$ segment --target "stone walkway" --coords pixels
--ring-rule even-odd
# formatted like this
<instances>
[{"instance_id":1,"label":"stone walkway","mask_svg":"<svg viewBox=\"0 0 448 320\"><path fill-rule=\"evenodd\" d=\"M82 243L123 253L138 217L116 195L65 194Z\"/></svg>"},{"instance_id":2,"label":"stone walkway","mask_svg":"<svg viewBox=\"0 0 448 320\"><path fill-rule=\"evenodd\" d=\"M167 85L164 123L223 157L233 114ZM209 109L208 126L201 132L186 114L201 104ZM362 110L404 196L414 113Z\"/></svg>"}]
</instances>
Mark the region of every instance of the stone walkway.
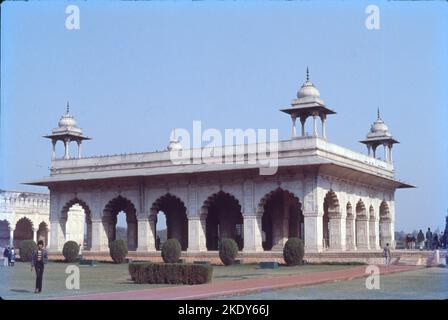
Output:
<instances>
[{"instance_id":1,"label":"stone walkway","mask_svg":"<svg viewBox=\"0 0 448 320\"><path fill-rule=\"evenodd\" d=\"M350 280L357 278L367 277L366 270L366 266L361 266L335 271L319 272L296 275L297 276L282 276L241 280L226 281L199 285L190 285L180 286L117 292L109 292L72 296L68 296L57 298L63 300L192 300L221 297L236 295L241 295L266 291L331 282L337 281ZM385 274L408 271L422 267L410 266L402 266L394 265L389 267L380 267L380 274Z\"/></svg>"}]
</instances>

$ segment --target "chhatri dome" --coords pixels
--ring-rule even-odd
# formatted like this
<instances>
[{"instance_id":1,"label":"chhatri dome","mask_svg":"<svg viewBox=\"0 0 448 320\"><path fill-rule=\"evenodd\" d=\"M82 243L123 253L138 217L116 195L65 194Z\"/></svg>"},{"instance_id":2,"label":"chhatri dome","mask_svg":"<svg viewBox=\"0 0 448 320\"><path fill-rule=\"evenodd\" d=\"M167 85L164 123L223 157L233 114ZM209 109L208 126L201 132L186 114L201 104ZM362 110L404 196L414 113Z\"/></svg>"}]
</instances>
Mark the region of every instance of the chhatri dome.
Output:
<instances>
[{"instance_id":1,"label":"chhatri dome","mask_svg":"<svg viewBox=\"0 0 448 320\"><path fill-rule=\"evenodd\" d=\"M311 81L309 81L309 69L307 68L306 80L305 82L299 90L297 94L298 99L299 98L312 97L320 98L320 93Z\"/></svg>"},{"instance_id":2,"label":"chhatri dome","mask_svg":"<svg viewBox=\"0 0 448 320\"><path fill-rule=\"evenodd\" d=\"M66 127L75 127L77 126L76 122L74 118L69 112L69 105L67 101L67 108L66 112L61 118L58 123L59 128Z\"/></svg>"},{"instance_id":3,"label":"chhatri dome","mask_svg":"<svg viewBox=\"0 0 448 320\"><path fill-rule=\"evenodd\" d=\"M372 124L370 129L365 139L360 141L362 143L366 145L368 150L368 154L370 155L372 149L374 158L376 158L376 148L381 145L385 146L384 147L384 160L391 163L392 161L392 150L393 144L399 143L392 135L389 131L388 127L381 118L380 115L379 108L377 112L377 117L376 121Z\"/></svg>"},{"instance_id":4,"label":"chhatri dome","mask_svg":"<svg viewBox=\"0 0 448 320\"><path fill-rule=\"evenodd\" d=\"M78 158L81 158L81 144L83 140L90 140L91 138L84 136L81 128L77 127L77 124L74 118L70 113L70 107L68 101L67 103L66 112L60 119L58 123L58 127L52 129L52 134L44 136L52 141L53 148L52 157L54 159L56 158L55 147L57 141L63 141L65 150L64 159L70 159L69 146L70 142L76 142L78 145Z\"/></svg>"},{"instance_id":5,"label":"chhatri dome","mask_svg":"<svg viewBox=\"0 0 448 320\"><path fill-rule=\"evenodd\" d=\"M377 119L372 125L370 130L367 135L367 138L383 137L385 136L390 137L392 136L390 132L389 131L388 127L381 118L380 115L379 108L377 114Z\"/></svg>"}]
</instances>

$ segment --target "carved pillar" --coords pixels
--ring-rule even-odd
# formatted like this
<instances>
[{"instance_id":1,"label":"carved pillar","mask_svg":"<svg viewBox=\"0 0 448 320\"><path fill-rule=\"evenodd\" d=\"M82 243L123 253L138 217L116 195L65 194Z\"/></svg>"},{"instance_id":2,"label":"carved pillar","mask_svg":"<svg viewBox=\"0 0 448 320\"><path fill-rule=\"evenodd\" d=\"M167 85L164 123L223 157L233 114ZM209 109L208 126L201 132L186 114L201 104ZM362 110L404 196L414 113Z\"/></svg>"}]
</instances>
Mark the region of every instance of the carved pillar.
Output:
<instances>
[{"instance_id":1,"label":"carved pillar","mask_svg":"<svg viewBox=\"0 0 448 320\"><path fill-rule=\"evenodd\" d=\"M335 215L330 217L329 222L329 250L342 251L346 249L345 229L345 222L342 218L340 214Z\"/></svg>"},{"instance_id":2,"label":"carved pillar","mask_svg":"<svg viewBox=\"0 0 448 320\"><path fill-rule=\"evenodd\" d=\"M108 227L108 222L101 219L92 219L92 251L108 251L108 236L106 228Z\"/></svg>"},{"instance_id":3,"label":"carved pillar","mask_svg":"<svg viewBox=\"0 0 448 320\"><path fill-rule=\"evenodd\" d=\"M12 247L14 242L14 234L15 228L11 228L10 226L9 230L10 234L10 239L9 243L10 247Z\"/></svg>"},{"instance_id":4,"label":"carved pillar","mask_svg":"<svg viewBox=\"0 0 448 320\"><path fill-rule=\"evenodd\" d=\"M50 248L49 250L53 252L61 252L63 248L64 242L65 244L65 225L66 221L65 220L61 220L57 219L59 220L54 220L50 221L51 241Z\"/></svg>"},{"instance_id":5,"label":"carved pillar","mask_svg":"<svg viewBox=\"0 0 448 320\"><path fill-rule=\"evenodd\" d=\"M206 244L206 221L205 217L201 216L188 216L188 247L187 252L203 252L207 251Z\"/></svg>"},{"instance_id":6,"label":"carved pillar","mask_svg":"<svg viewBox=\"0 0 448 320\"><path fill-rule=\"evenodd\" d=\"M155 243L155 225L154 220L147 217L140 216L138 219L138 244L137 251L146 252L156 252Z\"/></svg>"},{"instance_id":7,"label":"carved pillar","mask_svg":"<svg viewBox=\"0 0 448 320\"><path fill-rule=\"evenodd\" d=\"M356 217L356 246L358 250L369 250L369 224L368 219L366 216Z\"/></svg>"},{"instance_id":8,"label":"carved pillar","mask_svg":"<svg viewBox=\"0 0 448 320\"><path fill-rule=\"evenodd\" d=\"M300 117L301 127L301 136L304 137L305 137L305 127L306 117L302 116Z\"/></svg>"},{"instance_id":9,"label":"carved pillar","mask_svg":"<svg viewBox=\"0 0 448 320\"><path fill-rule=\"evenodd\" d=\"M262 231L262 215L243 215L244 222L243 226L244 230L244 245L243 252L261 252L263 251L261 231Z\"/></svg>"}]
</instances>

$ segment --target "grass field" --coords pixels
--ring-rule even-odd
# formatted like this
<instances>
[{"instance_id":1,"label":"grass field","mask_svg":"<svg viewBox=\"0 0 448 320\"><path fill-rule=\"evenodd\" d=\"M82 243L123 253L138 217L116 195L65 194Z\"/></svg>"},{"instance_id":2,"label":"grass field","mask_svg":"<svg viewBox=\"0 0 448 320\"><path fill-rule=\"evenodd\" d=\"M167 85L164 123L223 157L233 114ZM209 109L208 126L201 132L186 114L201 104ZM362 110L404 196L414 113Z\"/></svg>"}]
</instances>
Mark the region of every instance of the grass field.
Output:
<instances>
[{"instance_id":1,"label":"grass field","mask_svg":"<svg viewBox=\"0 0 448 320\"><path fill-rule=\"evenodd\" d=\"M49 262L45 267L45 269L42 294L34 294L35 278L35 273L30 271L30 263L25 263L17 262L13 268L8 268L0 267L0 296L5 299L39 299L67 295L85 294L89 293L134 290L161 287L167 285L135 284L130 280L127 264L118 265L110 263L101 263L96 266L78 266L80 271L80 290L70 290L66 289L66 280L69 275L65 272L68 264L60 262ZM290 267L282 266L277 269L261 269L256 265L234 265L229 267L221 266L214 266L213 282L238 280L243 279L265 277L271 277L305 273L327 271L344 269L355 267L344 265L309 265Z\"/></svg>"}]
</instances>

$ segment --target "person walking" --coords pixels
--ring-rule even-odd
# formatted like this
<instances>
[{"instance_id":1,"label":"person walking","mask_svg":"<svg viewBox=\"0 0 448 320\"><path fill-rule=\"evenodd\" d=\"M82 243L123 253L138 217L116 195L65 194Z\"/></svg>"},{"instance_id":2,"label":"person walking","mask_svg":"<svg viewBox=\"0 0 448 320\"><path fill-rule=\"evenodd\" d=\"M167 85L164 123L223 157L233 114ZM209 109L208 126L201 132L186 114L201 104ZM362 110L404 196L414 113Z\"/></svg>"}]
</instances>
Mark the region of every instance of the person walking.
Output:
<instances>
[{"instance_id":1,"label":"person walking","mask_svg":"<svg viewBox=\"0 0 448 320\"><path fill-rule=\"evenodd\" d=\"M11 267L14 267L15 259L16 259L16 255L14 247L11 247L9 254L9 263Z\"/></svg>"},{"instance_id":2,"label":"person walking","mask_svg":"<svg viewBox=\"0 0 448 320\"><path fill-rule=\"evenodd\" d=\"M385 260L385 266L388 267L390 265L391 255L389 244L390 243L387 243L385 249L384 247L383 253Z\"/></svg>"},{"instance_id":3,"label":"person walking","mask_svg":"<svg viewBox=\"0 0 448 320\"><path fill-rule=\"evenodd\" d=\"M420 250L423 250L424 240L425 242L425 237L421 229L420 228L418 235L417 234L417 239L418 245Z\"/></svg>"},{"instance_id":4,"label":"person walking","mask_svg":"<svg viewBox=\"0 0 448 320\"><path fill-rule=\"evenodd\" d=\"M428 230L426 233L426 248L427 250L431 250L432 248L432 240L433 236L431 231L429 227Z\"/></svg>"},{"instance_id":5,"label":"person walking","mask_svg":"<svg viewBox=\"0 0 448 320\"><path fill-rule=\"evenodd\" d=\"M434 233L433 239L432 244L433 242L433 250L437 250L439 246L439 239L437 233Z\"/></svg>"},{"instance_id":6,"label":"person walking","mask_svg":"<svg viewBox=\"0 0 448 320\"><path fill-rule=\"evenodd\" d=\"M47 262L48 260L48 256L47 252L44 248L44 244L42 240L39 240L37 249L33 251L32 255L31 264L31 270L32 272L34 267L36 274L36 284L35 293L41 293L42 289L42 283L44 270L44 266Z\"/></svg>"},{"instance_id":7,"label":"person walking","mask_svg":"<svg viewBox=\"0 0 448 320\"><path fill-rule=\"evenodd\" d=\"M4 251L3 252L3 259L4 257L3 265L4 267L8 267L9 265L9 247L5 247Z\"/></svg>"}]
</instances>

